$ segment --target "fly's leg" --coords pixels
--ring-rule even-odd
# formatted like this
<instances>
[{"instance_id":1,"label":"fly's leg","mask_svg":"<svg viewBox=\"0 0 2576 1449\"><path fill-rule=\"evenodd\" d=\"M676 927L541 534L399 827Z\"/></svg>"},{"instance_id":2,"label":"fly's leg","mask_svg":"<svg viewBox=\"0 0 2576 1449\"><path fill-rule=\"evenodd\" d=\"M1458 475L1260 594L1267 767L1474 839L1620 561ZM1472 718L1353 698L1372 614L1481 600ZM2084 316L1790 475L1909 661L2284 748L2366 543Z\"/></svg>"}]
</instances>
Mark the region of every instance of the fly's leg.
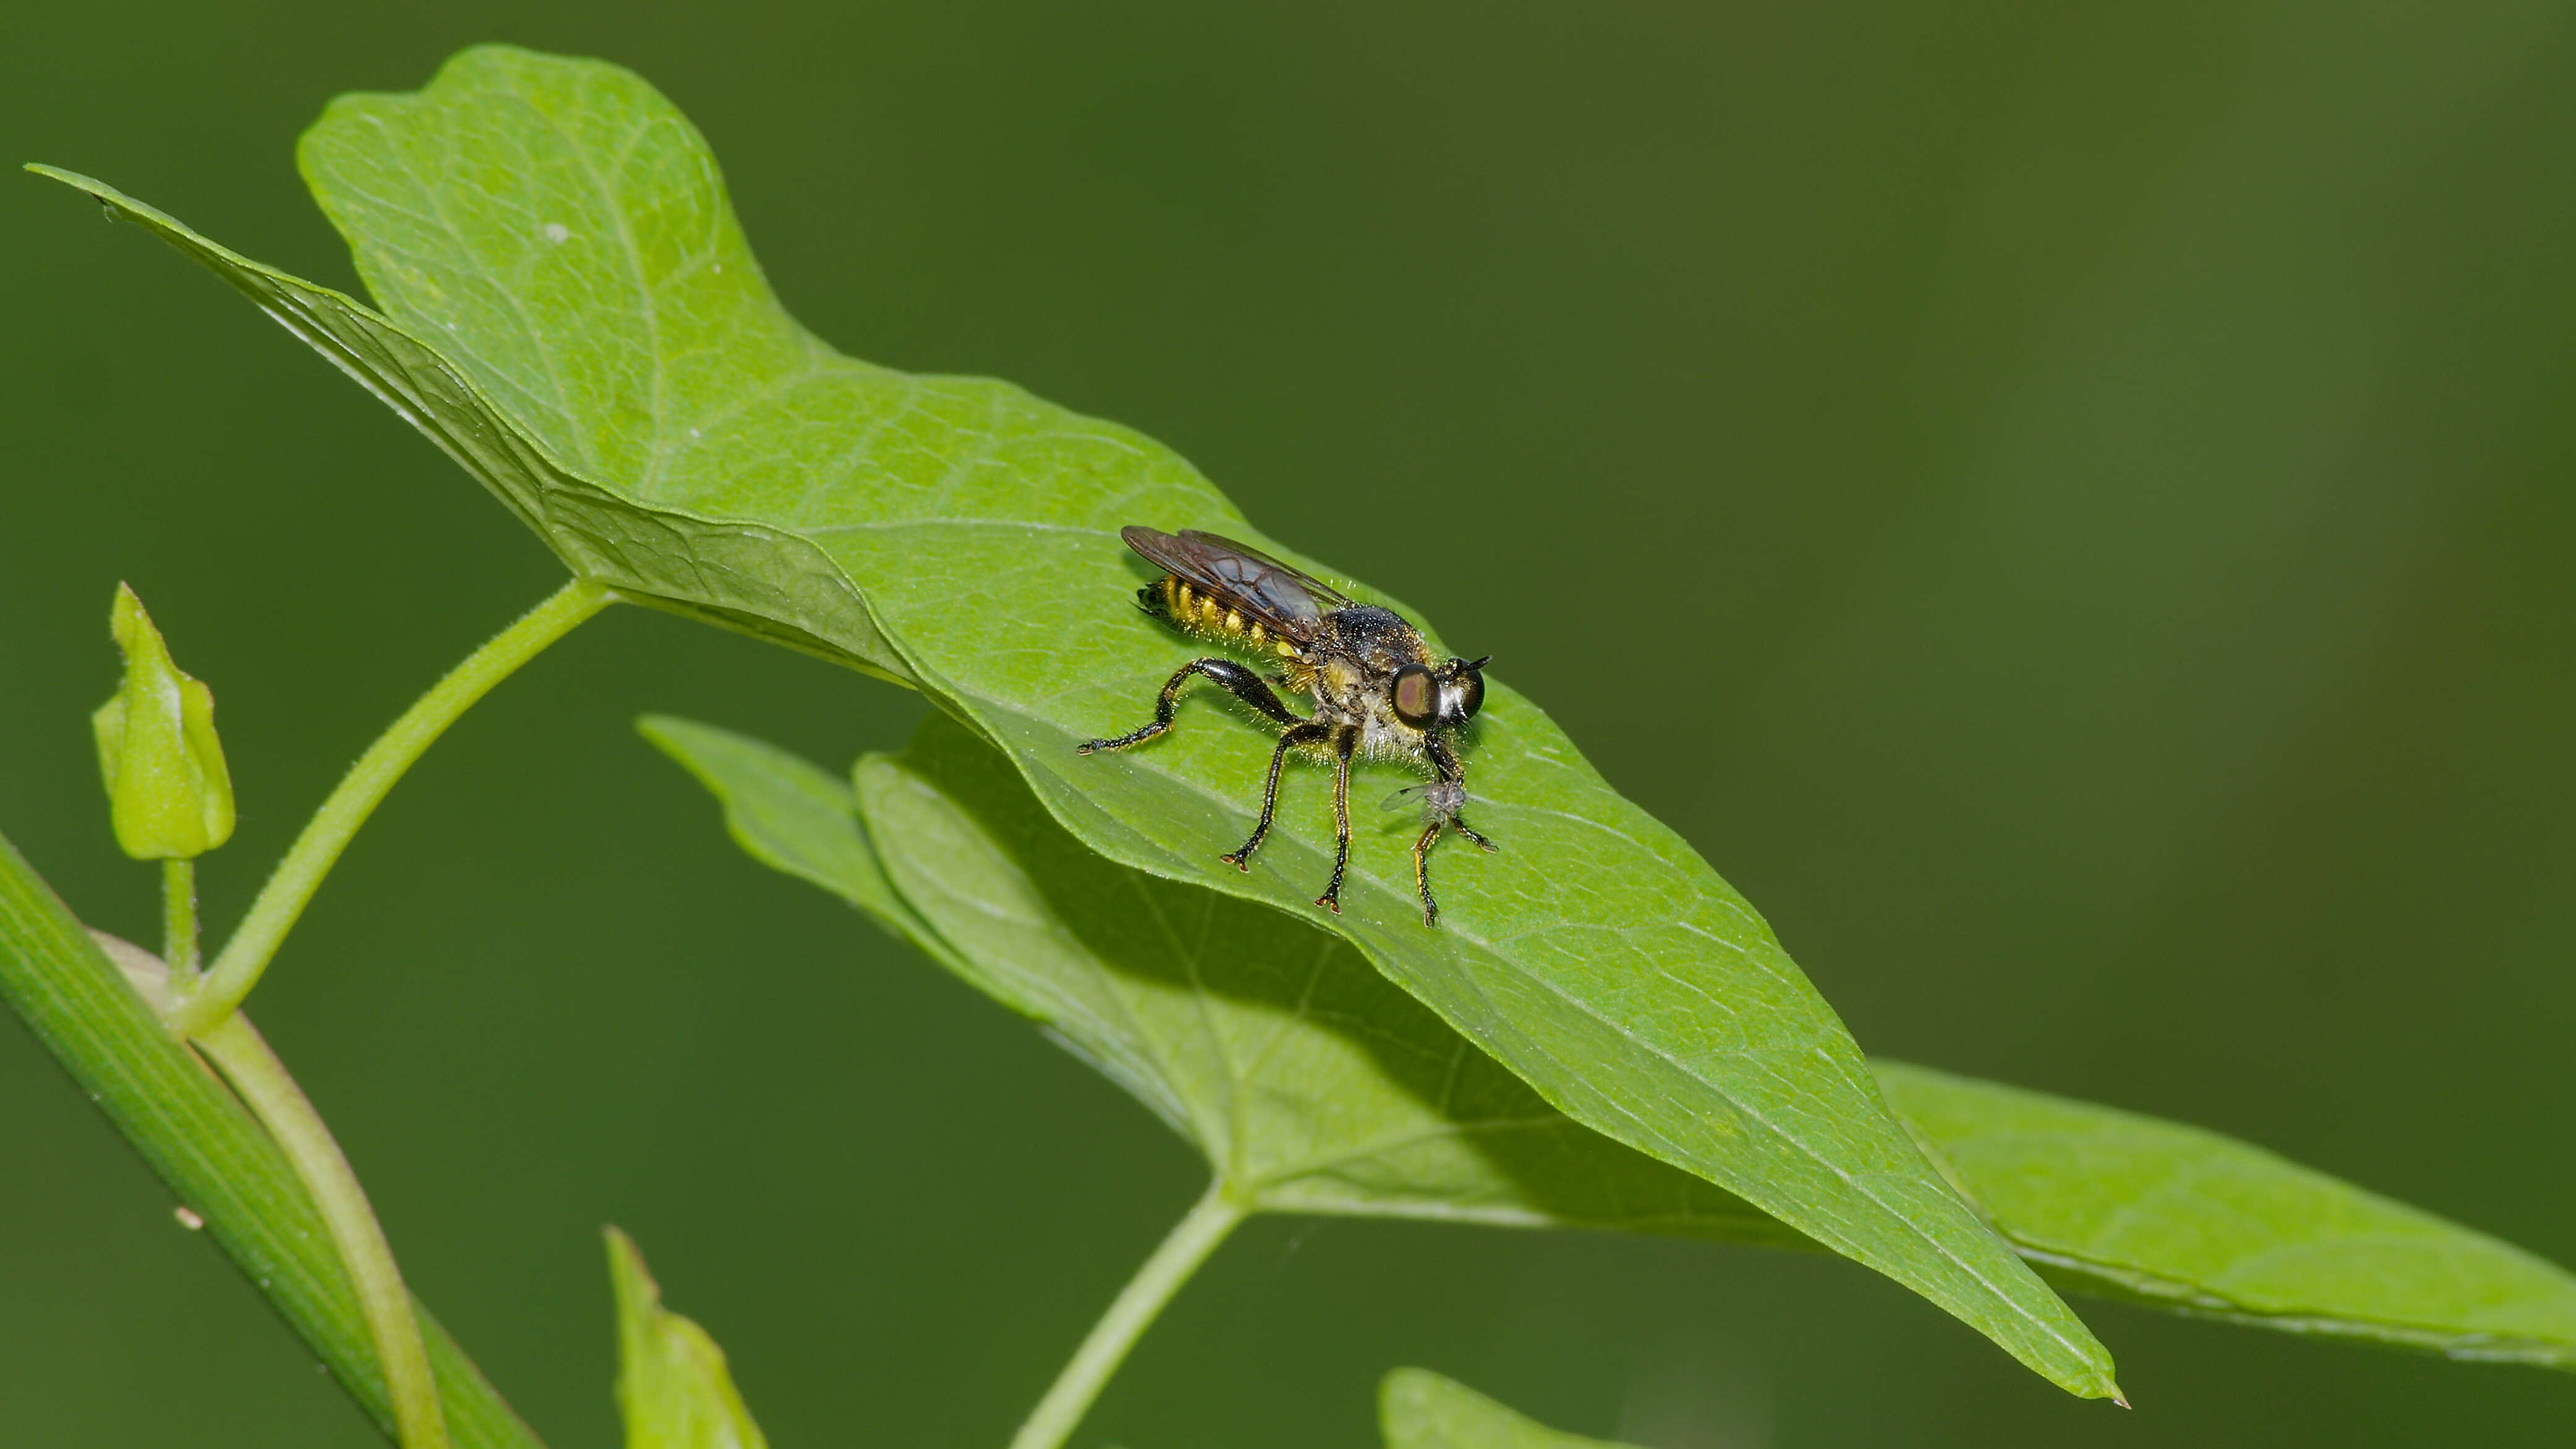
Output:
<instances>
[{"instance_id":1,"label":"fly's leg","mask_svg":"<svg viewBox=\"0 0 2576 1449\"><path fill-rule=\"evenodd\" d=\"M1078 755L1124 748L1149 740L1172 726L1180 692L1193 674L1208 678L1274 721L1292 725L1301 723L1260 676L1237 662L1221 658L1200 658L1181 667L1159 691L1153 722L1122 736L1091 740L1077 747Z\"/></svg>"},{"instance_id":2,"label":"fly's leg","mask_svg":"<svg viewBox=\"0 0 2576 1449\"><path fill-rule=\"evenodd\" d=\"M1362 733L1355 727L1341 726L1334 736L1336 772L1334 800L1337 832L1335 863L1326 891L1316 899L1316 904L1340 915L1338 895L1344 879L1351 849L1351 822L1349 806L1350 768Z\"/></svg>"},{"instance_id":3,"label":"fly's leg","mask_svg":"<svg viewBox=\"0 0 2576 1449\"><path fill-rule=\"evenodd\" d=\"M1427 853L1444 828L1453 829L1488 853L1498 852L1499 848L1493 841L1464 824L1462 820L1454 816L1430 824L1418 837L1413 849L1418 891L1423 905L1424 923L1427 927L1436 924L1438 909L1427 878Z\"/></svg>"},{"instance_id":4,"label":"fly's leg","mask_svg":"<svg viewBox=\"0 0 2576 1449\"><path fill-rule=\"evenodd\" d=\"M1222 861L1248 873L1250 857L1263 841L1274 821L1277 791L1284 762L1293 749L1327 740L1333 736L1334 726L1310 721L1298 721L1281 734L1265 778L1261 811L1252 834L1238 850L1219 857Z\"/></svg>"},{"instance_id":5,"label":"fly's leg","mask_svg":"<svg viewBox=\"0 0 2576 1449\"><path fill-rule=\"evenodd\" d=\"M1438 909L1427 878L1427 854L1444 828L1453 829L1489 854L1500 848L1491 840L1465 824L1456 807L1463 799L1463 769L1446 739L1436 735L1428 741L1427 753L1434 767L1437 784L1462 787L1442 803L1443 811L1430 821L1415 843L1413 852L1419 896L1423 906L1425 927L1436 925Z\"/></svg>"},{"instance_id":6,"label":"fly's leg","mask_svg":"<svg viewBox=\"0 0 2576 1449\"><path fill-rule=\"evenodd\" d=\"M1438 837L1445 822L1436 821L1423 830L1413 846L1413 855L1419 895L1423 906L1423 920L1426 927L1434 926L1437 919L1437 906L1427 879L1427 852Z\"/></svg>"}]
</instances>

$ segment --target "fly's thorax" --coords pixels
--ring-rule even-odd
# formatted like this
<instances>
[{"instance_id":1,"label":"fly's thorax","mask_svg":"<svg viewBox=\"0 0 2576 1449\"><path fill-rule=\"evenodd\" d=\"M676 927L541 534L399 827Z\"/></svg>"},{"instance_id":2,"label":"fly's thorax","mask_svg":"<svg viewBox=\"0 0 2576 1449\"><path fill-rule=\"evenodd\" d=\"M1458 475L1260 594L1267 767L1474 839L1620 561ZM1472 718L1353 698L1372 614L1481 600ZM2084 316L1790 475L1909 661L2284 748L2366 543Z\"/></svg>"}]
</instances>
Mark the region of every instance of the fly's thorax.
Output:
<instances>
[{"instance_id":1,"label":"fly's thorax","mask_svg":"<svg viewBox=\"0 0 2576 1449\"><path fill-rule=\"evenodd\" d=\"M1318 655L1307 662L1312 681L1310 688L1319 704L1353 720L1362 712L1371 681L1371 673L1361 661L1344 652L1335 651Z\"/></svg>"},{"instance_id":2,"label":"fly's thorax","mask_svg":"<svg viewBox=\"0 0 2576 1449\"><path fill-rule=\"evenodd\" d=\"M1374 672L1385 675L1404 663L1427 662L1427 646L1418 632L1401 616L1388 609L1371 605L1351 605L1329 613L1324 620L1325 635L1335 650L1352 656Z\"/></svg>"}]
</instances>

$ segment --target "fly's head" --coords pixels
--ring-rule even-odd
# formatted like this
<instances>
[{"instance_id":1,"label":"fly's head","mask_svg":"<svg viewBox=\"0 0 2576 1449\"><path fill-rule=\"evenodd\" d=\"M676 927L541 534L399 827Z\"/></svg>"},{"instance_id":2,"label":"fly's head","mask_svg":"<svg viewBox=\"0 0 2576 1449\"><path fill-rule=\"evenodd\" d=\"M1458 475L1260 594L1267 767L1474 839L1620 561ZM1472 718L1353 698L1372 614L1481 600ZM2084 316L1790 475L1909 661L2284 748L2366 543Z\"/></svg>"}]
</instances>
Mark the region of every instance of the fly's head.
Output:
<instances>
[{"instance_id":1,"label":"fly's head","mask_svg":"<svg viewBox=\"0 0 2576 1449\"><path fill-rule=\"evenodd\" d=\"M1471 661L1453 657L1444 664L1408 663L1397 668L1389 684L1389 703L1397 718L1405 724L1423 732L1461 730L1479 711L1485 691L1480 669L1492 658L1488 655Z\"/></svg>"}]
</instances>

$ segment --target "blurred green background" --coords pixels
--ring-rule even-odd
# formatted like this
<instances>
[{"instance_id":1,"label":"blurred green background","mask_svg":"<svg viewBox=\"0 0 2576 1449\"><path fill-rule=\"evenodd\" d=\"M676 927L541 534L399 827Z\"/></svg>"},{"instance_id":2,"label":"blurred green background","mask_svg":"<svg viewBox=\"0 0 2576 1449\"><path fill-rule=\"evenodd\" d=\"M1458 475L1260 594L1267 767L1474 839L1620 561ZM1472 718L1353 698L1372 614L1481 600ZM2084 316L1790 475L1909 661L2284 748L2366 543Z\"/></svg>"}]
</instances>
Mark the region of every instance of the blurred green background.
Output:
<instances>
[{"instance_id":1,"label":"blurred green background","mask_svg":"<svg viewBox=\"0 0 2576 1449\"><path fill-rule=\"evenodd\" d=\"M712 137L755 245L791 308L846 351L907 368L999 374L1177 445L1273 533L1408 598L1558 715L1612 780L1679 828L1755 901L1870 1050L2211 1125L2576 1264L2576 570L2576 18L2565 3L1825 6L752 4L678 9L465 0L435 8L12 6L0 12L0 151L96 173L255 257L346 286L352 270L292 172L291 141L337 90L415 88L452 49L487 38L615 59L651 77ZM679 711L779 739L830 763L902 742L921 707L902 692L731 636L630 610L597 622L497 692L403 785L343 865L252 1004L365 1175L415 1285L558 1449L614 1442L603 1220L634 1231L676 1305L711 1327L775 1442L998 1445L1199 1182L1184 1148L1103 1080L814 891L741 858L698 789L631 734L637 712ZM426 443L204 274L56 186L0 182L0 827L97 924L154 939L154 873L114 854L85 719L114 683L107 600L129 578L220 704L243 823L203 873L210 917L225 925L346 762L420 687L559 578L539 546ZM1384 1368L1429 1364L1568 1427L1670 1449L1848 1445L2566 1443L2576 1379L2300 1341L2084 1302L2139 1409L2074 1402L1906 1293L1842 1261L1609 1237L1270 1220L1235 1239L1147 1340L1080 1437L1088 1445L1362 1446ZM0 1027L0 1440L31 1445L367 1445L372 1432L23 1031Z\"/></svg>"}]
</instances>

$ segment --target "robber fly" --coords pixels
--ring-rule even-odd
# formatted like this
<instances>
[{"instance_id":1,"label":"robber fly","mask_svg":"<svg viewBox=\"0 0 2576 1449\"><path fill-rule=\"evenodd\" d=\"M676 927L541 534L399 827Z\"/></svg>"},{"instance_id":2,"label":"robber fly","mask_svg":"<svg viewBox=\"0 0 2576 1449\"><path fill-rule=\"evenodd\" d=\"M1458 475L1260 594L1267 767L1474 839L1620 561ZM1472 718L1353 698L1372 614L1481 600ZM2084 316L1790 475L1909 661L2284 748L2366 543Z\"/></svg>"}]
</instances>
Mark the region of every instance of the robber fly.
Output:
<instances>
[{"instance_id":1,"label":"robber fly","mask_svg":"<svg viewBox=\"0 0 2576 1449\"><path fill-rule=\"evenodd\" d=\"M1445 827L1490 852L1497 847L1459 818L1467 797L1453 736L1478 712L1485 691L1480 669L1491 657L1434 662L1422 636L1396 612L1356 602L1306 574L1241 543L1191 529L1173 534L1131 525L1120 535L1132 549L1164 572L1137 595L1146 612L1192 634L1247 650L1282 666L1269 680L1233 660L1206 656L1178 669L1159 692L1153 722L1122 736L1088 741L1078 753L1126 748L1150 740L1171 727L1180 693L1194 674L1213 681L1283 728L1269 765L1258 820L1242 847L1220 858L1244 872L1272 826L1282 766L1293 750L1327 755L1335 762L1336 857L1329 884L1315 903L1335 912L1351 851L1350 772L1355 757L1402 759L1428 766L1434 779L1400 794L1421 799L1427 824L1412 848L1425 925L1437 920L1437 906L1427 878L1426 854ZM1273 683L1314 696L1314 712L1301 719L1270 688Z\"/></svg>"}]
</instances>

